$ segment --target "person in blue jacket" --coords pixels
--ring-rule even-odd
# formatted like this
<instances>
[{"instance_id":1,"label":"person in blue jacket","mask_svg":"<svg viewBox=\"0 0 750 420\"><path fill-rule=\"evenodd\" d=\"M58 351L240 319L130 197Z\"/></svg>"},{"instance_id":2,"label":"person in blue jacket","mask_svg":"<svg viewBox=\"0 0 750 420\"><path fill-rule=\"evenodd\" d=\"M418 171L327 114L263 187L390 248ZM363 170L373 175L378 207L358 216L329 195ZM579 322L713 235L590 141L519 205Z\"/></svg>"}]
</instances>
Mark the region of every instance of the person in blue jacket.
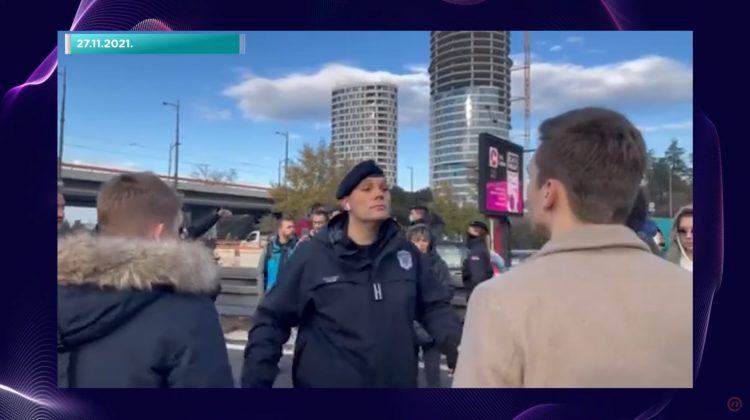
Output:
<instances>
[{"instance_id":1,"label":"person in blue jacket","mask_svg":"<svg viewBox=\"0 0 750 420\"><path fill-rule=\"evenodd\" d=\"M295 223L289 216L283 216L279 222L277 234L269 239L260 256L258 271L260 275L260 282L263 286L263 290L267 293L275 284L279 273L286 264L297 246L297 240L295 234Z\"/></svg>"},{"instance_id":2,"label":"person in blue jacket","mask_svg":"<svg viewBox=\"0 0 750 420\"><path fill-rule=\"evenodd\" d=\"M421 323L444 352L455 356L460 339L461 325L450 303L450 291L439 282L432 273L429 262L404 236L390 214L390 192L382 170L371 160L356 165L341 182L336 196L345 211L331 220L327 226L310 240L300 244L268 294L258 307L245 351L242 378L242 387L271 387L279 371L278 363L292 327L298 327L292 375L294 387L361 388L413 388L417 386L418 362L415 351L416 339L412 326L415 320Z\"/></svg>"}]
</instances>

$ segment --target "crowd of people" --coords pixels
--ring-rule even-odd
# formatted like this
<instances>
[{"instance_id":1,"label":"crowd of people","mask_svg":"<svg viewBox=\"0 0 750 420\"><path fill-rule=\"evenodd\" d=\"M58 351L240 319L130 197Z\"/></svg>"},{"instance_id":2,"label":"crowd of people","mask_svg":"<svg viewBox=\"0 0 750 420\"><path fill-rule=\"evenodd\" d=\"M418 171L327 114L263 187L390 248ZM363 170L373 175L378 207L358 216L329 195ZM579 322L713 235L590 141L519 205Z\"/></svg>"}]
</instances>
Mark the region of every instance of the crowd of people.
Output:
<instances>
[{"instance_id":1,"label":"crowd of people","mask_svg":"<svg viewBox=\"0 0 750 420\"><path fill-rule=\"evenodd\" d=\"M646 167L646 146L640 133L625 116L607 109L585 107L545 121L539 128L540 144L529 165L528 206L533 225L550 239L532 258L497 277L494 266L507 264L488 248L489 227L480 220L468 224L466 234L467 256L463 262L462 279L468 295L468 310L462 323L452 305L451 274L435 248L442 232L426 206L413 206L405 229L392 218L389 186L381 169L372 160L359 163L342 179L335 197L340 207L332 212L317 206L310 212L310 230L299 235L291 218L281 217L276 233L263 249L258 269L264 291L249 329L240 382L246 388L271 388L277 376L284 345L294 332L293 382L295 387L417 388L420 353L428 386L441 388L440 363L443 355L454 374L452 387L692 387L692 282L693 238L692 207L681 209L674 222L667 256L658 248L656 234L647 232L648 219L640 186ZM119 174L103 186L97 201L98 232L65 236L58 239L58 383L64 387L234 387L218 315L212 300L218 290L217 266L210 253L183 225L178 193L152 173ZM64 197L58 193L58 226L64 217ZM228 212L213 214L211 226Z\"/></svg>"}]
</instances>

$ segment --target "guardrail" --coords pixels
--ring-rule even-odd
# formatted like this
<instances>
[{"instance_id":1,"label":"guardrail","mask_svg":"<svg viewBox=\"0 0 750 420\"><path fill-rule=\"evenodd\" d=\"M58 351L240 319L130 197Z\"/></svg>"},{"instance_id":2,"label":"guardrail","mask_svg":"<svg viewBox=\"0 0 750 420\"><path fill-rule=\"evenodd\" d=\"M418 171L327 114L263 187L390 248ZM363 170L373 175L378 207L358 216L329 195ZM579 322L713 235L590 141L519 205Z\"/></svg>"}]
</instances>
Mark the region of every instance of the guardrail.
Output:
<instances>
[{"instance_id":1,"label":"guardrail","mask_svg":"<svg viewBox=\"0 0 750 420\"><path fill-rule=\"evenodd\" d=\"M218 312L222 315L251 317L254 313L259 301L260 296L262 291L257 278L257 270L254 268L230 267L222 267L220 271L221 281L221 291L215 302Z\"/></svg>"},{"instance_id":2,"label":"guardrail","mask_svg":"<svg viewBox=\"0 0 750 420\"><path fill-rule=\"evenodd\" d=\"M221 281L221 292L216 301L216 307L221 315L251 317L257 307L262 291L257 278L257 269L242 267L222 267L220 271ZM465 288L456 286L461 282L459 273L451 273L454 278L454 297L452 303L462 319L467 305ZM534 254L537 250L517 250L512 253L520 261Z\"/></svg>"},{"instance_id":3,"label":"guardrail","mask_svg":"<svg viewBox=\"0 0 750 420\"><path fill-rule=\"evenodd\" d=\"M257 269L253 268L233 267L222 267L220 270L220 277L221 291L215 302L218 311L221 315L230 316L235 316L252 317L259 302L260 296L262 291L257 278ZM466 295L464 289L456 289L452 303L462 318L465 311L466 304Z\"/></svg>"}]
</instances>

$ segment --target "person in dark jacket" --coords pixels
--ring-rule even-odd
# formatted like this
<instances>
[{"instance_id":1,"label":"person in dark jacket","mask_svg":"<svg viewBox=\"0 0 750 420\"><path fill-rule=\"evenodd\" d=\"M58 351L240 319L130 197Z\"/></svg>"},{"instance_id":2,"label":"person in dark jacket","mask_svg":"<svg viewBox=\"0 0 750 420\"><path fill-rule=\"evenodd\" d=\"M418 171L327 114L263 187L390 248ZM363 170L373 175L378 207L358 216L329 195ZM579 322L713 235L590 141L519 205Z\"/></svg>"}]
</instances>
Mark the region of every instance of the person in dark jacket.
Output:
<instances>
[{"instance_id":1,"label":"person in dark jacket","mask_svg":"<svg viewBox=\"0 0 750 420\"><path fill-rule=\"evenodd\" d=\"M390 215L390 192L382 171L372 160L358 164L342 181L336 195L346 211L332 219L324 230L299 246L272 289L258 307L245 352L242 380L242 387L271 387L279 370L278 363L292 327L298 326L292 375L294 387L363 388L377 387L394 388L413 388L417 386L417 360L413 321L419 321L446 353L455 354L460 341L461 325L450 304L450 294L431 274L428 261L403 235Z\"/></svg>"},{"instance_id":2,"label":"person in dark jacket","mask_svg":"<svg viewBox=\"0 0 750 420\"><path fill-rule=\"evenodd\" d=\"M626 220L625 225L633 231L649 248L653 255L662 256L662 252L654 239L657 230L645 229L643 228L654 223L650 221L648 215L648 207L646 197L644 191L640 189L636 197L631 211Z\"/></svg>"},{"instance_id":3,"label":"person in dark jacket","mask_svg":"<svg viewBox=\"0 0 750 420\"><path fill-rule=\"evenodd\" d=\"M444 223L438 215L430 211L430 209L423 205L417 205L410 208L409 219L409 225L411 226L420 224L425 225L428 227L432 239L430 243L430 250L433 250L437 241L441 239L444 227Z\"/></svg>"},{"instance_id":4,"label":"person in dark jacket","mask_svg":"<svg viewBox=\"0 0 750 420\"><path fill-rule=\"evenodd\" d=\"M196 239L201 237L214 227L220 221L232 216L232 211L225 209L221 209L197 221L193 224L185 228L182 233L183 239Z\"/></svg>"},{"instance_id":5,"label":"person in dark jacket","mask_svg":"<svg viewBox=\"0 0 750 420\"><path fill-rule=\"evenodd\" d=\"M462 270L462 278L464 285L467 290L467 300L469 299L474 288L480 283L493 277L494 273L491 262L490 255L487 245L487 238L489 230L485 223L479 221L475 221L469 224L467 235L467 246L469 250L468 255L463 263Z\"/></svg>"},{"instance_id":6,"label":"person in dark jacket","mask_svg":"<svg viewBox=\"0 0 750 420\"><path fill-rule=\"evenodd\" d=\"M427 256L430 264L430 268L434 277L440 285L450 291L452 298L453 292L453 288L451 284L451 276L448 266L431 245L435 241L432 237L429 228L425 225L417 224L407 228L406 237L422 254ZM440 367L441 353L434 340L424 328L415 320L414 326L419 346L422 352L422 356L424 363L424 372L427 385L431 388L441 388L440 373ZM449 360L449 366L455 365L454 360Z\"/></svg>"},{"instance_id":7,"label":"person in dark jacket","mask_svg":"<svg viewBox=\"0 0 750 420\"><path fill-rule=\"evenodd\" d=\"M329 215L327 211L323 208L319 208L312 212L310 218L312 229L307 234L300 238L300 242L306 241L310 239L323 229L329 221Z\"/></svg>"},{"instance_id":8,"label":"person in dark jacket","mask_svg":"<svg viewBox=\"0 0 750 420\"><path fill-rule=\"evenodd\" d=\"M98 235L80 234L58 240L58 277L57 324L58 386L68 388L130 388L233 387L233 380L218 315L210 296L218 288L217 269L209 252L201 244L179 240L180 200L175 191L152 173L121 174L105 184L97 200L99 231Z\"/></svg>"}]
</instances>

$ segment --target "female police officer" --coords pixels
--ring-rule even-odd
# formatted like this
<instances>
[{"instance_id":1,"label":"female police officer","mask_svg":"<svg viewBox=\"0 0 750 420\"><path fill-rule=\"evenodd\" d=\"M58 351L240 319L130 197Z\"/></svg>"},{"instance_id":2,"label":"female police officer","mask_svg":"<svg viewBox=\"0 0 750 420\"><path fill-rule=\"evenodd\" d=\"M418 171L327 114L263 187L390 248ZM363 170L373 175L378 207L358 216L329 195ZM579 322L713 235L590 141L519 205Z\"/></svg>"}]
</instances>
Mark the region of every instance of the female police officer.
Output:
<instances>
[{"instance_id":1,"label":"female police officer","mask_svg":"<svg viewBox=\"0 0 750 420\"><path fill-rule=\"evenodd\" d=\"M450 304L450 292L432 276L428 263L414 246L406 240L390 216L390 192L382 171L372 160L357 165L341 182L336 196L346 211L330 221L326 228L300 246L280 274L277 284L266 296L256 313L246 349L242 377L242 387L271 387L278 372L278 363L292 327L299 326L295 348L293 378L295 387L416 387L418 372L413 321L418 320L435 339L446 354L454 355L460 340L461 326Z\"/></svg>"}]
</instances>

